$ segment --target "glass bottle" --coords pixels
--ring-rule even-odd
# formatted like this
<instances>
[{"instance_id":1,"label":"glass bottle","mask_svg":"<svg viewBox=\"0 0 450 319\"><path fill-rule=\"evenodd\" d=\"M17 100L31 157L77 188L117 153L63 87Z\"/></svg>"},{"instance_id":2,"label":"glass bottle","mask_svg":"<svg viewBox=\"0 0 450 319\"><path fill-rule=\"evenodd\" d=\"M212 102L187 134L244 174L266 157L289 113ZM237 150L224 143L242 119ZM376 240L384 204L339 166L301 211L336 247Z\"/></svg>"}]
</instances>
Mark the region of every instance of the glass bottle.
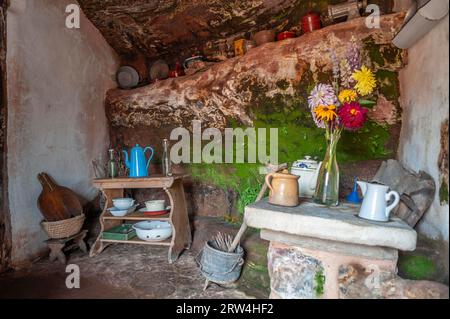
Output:
<instances>
[{"instance_id":1,"label":"glass bottle","mask_svg":"<svg viewBox=\"0 0 450 319\"><path fill-rule=\"evenodd\" d=\"M340 137L339 135L331 134L331 135L328 141L328 145L324 160L323 160L318 176L315 194L314 193L313 201L316 203L328 206L339 206L339 169L338 164L336 158L336 151L338 142Z\"/></svg>"},{"instance_id":2,"label":"glass bottle","mask_svg":"<svg viewBox=\"0 0 450 319\"><path fill-rule=\"evenodd\" d=\"M163 175L168 176L172 176L171 162L168 144L168 140L164 138L163 143L163 155L162 159L163 171Z\"/></svg>"},{"instance_id":3,"label":"glass bottle","mask_svg":"<svg viewBox=\"0 0 450 319\"><path fill-rule=\"evenodd\" d=\"M114 149L110 149L108 150L109 154L108 169L108 174L110 178L114 178L118 176L118 166L114 156Z\"/></svg>"}]
</instances>

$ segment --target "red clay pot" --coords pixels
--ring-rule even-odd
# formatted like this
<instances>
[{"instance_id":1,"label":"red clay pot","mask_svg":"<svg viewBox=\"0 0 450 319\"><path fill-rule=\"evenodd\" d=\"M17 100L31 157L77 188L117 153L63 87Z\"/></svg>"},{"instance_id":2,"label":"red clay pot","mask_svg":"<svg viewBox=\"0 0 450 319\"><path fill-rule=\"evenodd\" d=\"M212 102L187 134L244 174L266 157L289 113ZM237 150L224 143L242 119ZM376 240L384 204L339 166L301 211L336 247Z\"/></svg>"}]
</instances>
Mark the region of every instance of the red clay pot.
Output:
<instances>
[{"instance_id":1,"label":"red clay pot","mask_svg":"<svg viewBox=\"0 0 450 319\"><path fill-rule=\"evenodd\" d=\"M290 31L286 31L279 33L277 36L277 41L281 41L289 38L295 38L295 36L296 36L294 32Z\"/></svg>"},{"instance_id":2,"label":"red clay pot","mask_svg":"<svg viewBox=\"0 0 450 319\"><path fill-rule=\"evenodd\" d=\"M303 33L306 33L311 32L315 30L321 29L321 22L319 14L312 12L309 13L302 17L301 22L301 26Z\"/></svg>"}]
</instances>

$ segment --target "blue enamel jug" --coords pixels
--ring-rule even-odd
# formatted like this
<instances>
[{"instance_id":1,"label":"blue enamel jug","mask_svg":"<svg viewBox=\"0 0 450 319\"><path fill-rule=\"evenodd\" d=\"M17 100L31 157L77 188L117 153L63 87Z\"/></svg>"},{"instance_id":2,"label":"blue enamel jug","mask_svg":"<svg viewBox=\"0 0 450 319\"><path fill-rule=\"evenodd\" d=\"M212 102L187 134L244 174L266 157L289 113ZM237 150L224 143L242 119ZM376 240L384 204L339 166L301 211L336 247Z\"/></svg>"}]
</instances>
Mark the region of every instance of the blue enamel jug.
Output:
<instances>
[{"instance_id":1,"label":"blue enamel jug","mask_svg":"<svg viewBox=\"0 0 450 319\"><path fill-rule=\"evenodd\" d=\"M127 151L123 150L125 157L125 164L129 171L129 177L135 178L142 177L148 177L148 169L151 161L154 155L154 151L152 147L146 147L144 149L137 144L132 149L129 157ZM146 161L145 155L146 151L152 151L148 161Z\"/></svg>"}]
</instances>

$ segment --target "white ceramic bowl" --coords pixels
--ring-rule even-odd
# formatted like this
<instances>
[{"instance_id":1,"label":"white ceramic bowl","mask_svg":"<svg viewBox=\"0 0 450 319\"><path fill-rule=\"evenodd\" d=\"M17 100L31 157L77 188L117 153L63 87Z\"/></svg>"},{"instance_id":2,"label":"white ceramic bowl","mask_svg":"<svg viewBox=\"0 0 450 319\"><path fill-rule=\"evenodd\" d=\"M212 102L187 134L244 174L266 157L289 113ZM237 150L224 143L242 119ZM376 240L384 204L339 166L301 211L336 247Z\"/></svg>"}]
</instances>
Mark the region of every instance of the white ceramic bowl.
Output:
<instances>
[{"instance_id":1,"label":"white ceramic bowl","mask_svg":"<svg viewBox=\"0 0 450 319\"><path fill-rule=\"evenodd\" d=\"M111 214L112 215L116 217L122 217L130 213L134 212L137 206L136 204L128 209L122 210L115 207L108 208L108 210Z\"/></svg>"},{"instance_id":2,"label":"white ceramic bowl","mask_svg":"<svg viewBox=\"0 0 450 319\"><path fill-rule=\"evenodd\" d=\"M168 238L172 235L172 228L170 222L160 221L144 221L136 223L132 227L136 230L136 234L141 240L150 241L160 241L164 240Z\"/></svg>"},{"instance_id":3,"label":"white ceramic bowl","mask_svg":"<svg viewBox=\"0 0 450 319\"><path fill-rule=\"evenodd\" d=\"M119 210L127 210L133 206L135 201L131 198L117 198L112 200L114 206Z\"/></svg>"},{"instance_id":4,"label":"white ceramic bowl","mask_svg":"<svg viewBox=\"0 0 450 319\"><path fill-rule=\"evenodd\" d=\"M115 207L111 207L113 208L109 208L108 210L111 214L112 215L116 217L121 217L125 216L128 212L128 210L124 209L126 210L120 210Z\"/></svg>"},{"instance_id":5,"label":"white ceramic bowl","mask_svg":"<svg viewBox=\"0 0 450 319\"><path fill-rule=\"evenodd\" d=\"M152 201L147 201L145 202L146 210L150 212L157 211L162 211L166 209L165 202L165 200L150 200Z\"/></svg>"}]
</instances>

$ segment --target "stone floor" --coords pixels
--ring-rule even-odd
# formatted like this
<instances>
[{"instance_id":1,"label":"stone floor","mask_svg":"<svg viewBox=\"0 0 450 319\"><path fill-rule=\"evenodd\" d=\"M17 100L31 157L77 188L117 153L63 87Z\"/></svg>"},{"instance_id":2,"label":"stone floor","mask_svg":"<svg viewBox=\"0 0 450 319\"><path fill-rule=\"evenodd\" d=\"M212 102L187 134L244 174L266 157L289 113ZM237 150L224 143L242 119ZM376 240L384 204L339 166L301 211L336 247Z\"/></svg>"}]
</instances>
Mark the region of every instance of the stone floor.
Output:
<instances>
[{"instance_id":1,"label":"stone floor","mask_svg":"<svg viewBox=\"0 0 450 319\"><path fill-rule=\"evenodd\" d=\"M239 298L268 298L268 289L267 264L265 257L267 250L267 244L259 239L259 235L253 231L249 231L243 241L243 246L248 253L242 276L238 282L227 288L213 284L203 291L205 281L196 264L195 259L205 240L210 238L216 231L235 233L238 229L216 218L204 218L195 220L193 227L197 234L194 238L193 246L190 251L185 251L176 263L170 265L167 261L167 248L163 247L140 245L113 245L108 247L98 256L91 258L78 251L71 254L67 264L77 264L80 268L80 289L67 289L65 283L66 277L65 266L56 262L52 263L46 257L35 263L30 269L3 274L0 278L0 287L8 287L8 289L0 289L0 298L118 298L209 298L216 299Z\"/></svg>"}]
</instances>

